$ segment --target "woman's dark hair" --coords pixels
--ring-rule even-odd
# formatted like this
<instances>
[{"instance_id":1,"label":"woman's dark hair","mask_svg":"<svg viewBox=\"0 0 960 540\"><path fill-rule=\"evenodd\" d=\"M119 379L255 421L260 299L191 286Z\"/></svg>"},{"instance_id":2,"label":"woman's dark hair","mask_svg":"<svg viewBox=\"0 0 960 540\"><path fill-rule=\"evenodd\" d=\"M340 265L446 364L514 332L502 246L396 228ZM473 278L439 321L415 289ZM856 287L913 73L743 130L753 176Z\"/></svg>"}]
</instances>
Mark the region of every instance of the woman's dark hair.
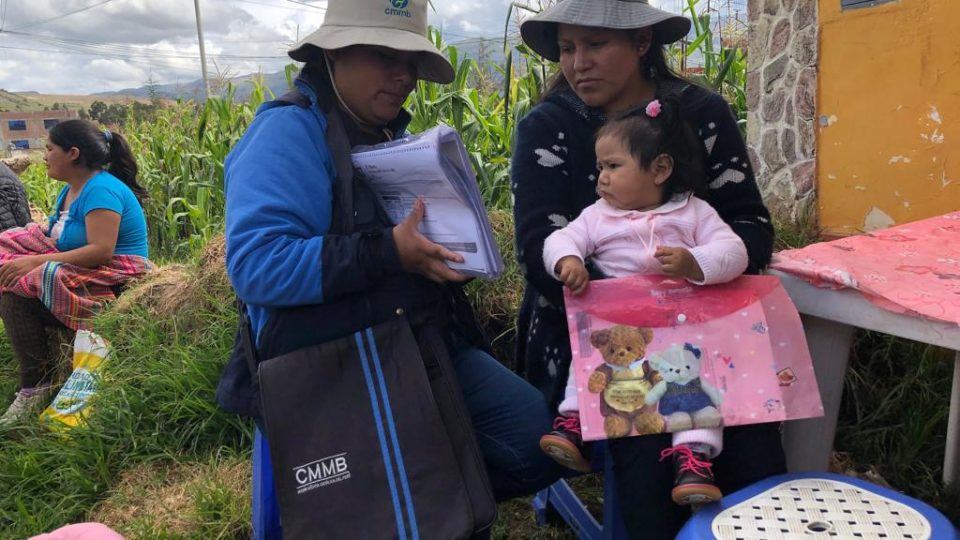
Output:
<instances>
[{"instance_id":1,"label":"woman's dark hair","mask_svg":"<svg viewBox=\"0 0 960 540\"><path fill-rule=\"evenodd\" d=\"M647 53L640 62L638 66L643 77L649 80L660 81L672 80L692 84L697 84L687 79L672 69L667 61L667 46L654 42L650 47ZM544 99L553 94L571 87L562 72L558 70L547 84L547 89L540 99ZM551 31L555 40L558 26L554 24ZM654 40L656 35L654 32Z\"/></svg>"},{"instance_id":2,"label":"woman's dark hair","mask_svg":"<svg viewBox=\"0 0 960 540\"><path fill-rule=\"evenodd\" d=\"M626 148L644 169L649 168L654 159L661 154L669 155L673 161L673 172L663 185L663 202L668 202L675 194L691 193L702 198L706 196L707 188L704 166L706 157L704 146L683 116L680 101L671 97L660 99L661 110L654 119L646 113L646 106L629 110L608 121L597 133L597 139L604 137L613 137L623 142Z\"/></svg>"},{"instance_id":3,"label":"woman's dark hair","mask_svg":"<svg viewBox=\"0 0 960 540\"><path fill-rule=\"evenodd\" d=\"M75 163L91 170L105 170L125 183L141 202L149 196L146 190L137 183L138 166L127 142L123 136L116 132L100 129L95 123L85 120L76 119L59 122L48 131L48 140L66 151L74 147L80 151Z\"/></svg>"}]
</instances>

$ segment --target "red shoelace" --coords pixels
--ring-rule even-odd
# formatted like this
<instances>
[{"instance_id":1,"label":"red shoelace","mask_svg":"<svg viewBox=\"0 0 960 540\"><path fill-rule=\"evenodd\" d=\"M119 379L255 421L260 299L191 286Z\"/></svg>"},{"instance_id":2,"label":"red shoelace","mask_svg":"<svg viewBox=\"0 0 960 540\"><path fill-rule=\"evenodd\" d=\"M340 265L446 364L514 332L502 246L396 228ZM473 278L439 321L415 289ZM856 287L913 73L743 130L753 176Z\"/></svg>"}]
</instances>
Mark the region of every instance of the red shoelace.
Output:
<instances>
[{"instance_id":1,"label":"red shoelace","mask_svg":"<svg viewBox=\"0 0 960 540\"><path fill-rule=\"evenodd\" d=\"M563 430L575 433L579 435L581 434L580 422L578 416L573 416L567 417L563 416L559 416L554 419L553 428L555 430Z\"/></svg>"},{"instance_id":2,"label":"red shoelace","mask_svg":"<svg viewBox=\"0 0 960 540\"><path fill-rule=\"evenodd\" d=\"M660 455L660 461L661 461L679 454L680 464L679 472L684 472L691 471L699 476L708 478L712 476L712 462L700 459L688 446L675 446L663 450Z\"/></svg>"}]
</instances>

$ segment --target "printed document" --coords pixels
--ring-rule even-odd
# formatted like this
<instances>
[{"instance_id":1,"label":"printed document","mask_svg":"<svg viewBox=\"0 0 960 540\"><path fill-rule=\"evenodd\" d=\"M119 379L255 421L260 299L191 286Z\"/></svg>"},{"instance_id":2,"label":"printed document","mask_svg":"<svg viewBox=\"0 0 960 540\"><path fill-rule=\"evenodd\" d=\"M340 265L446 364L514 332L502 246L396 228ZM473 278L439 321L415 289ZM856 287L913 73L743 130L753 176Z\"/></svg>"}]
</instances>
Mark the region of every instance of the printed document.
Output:
<instances>
[{"instance_id":1,"label":"printed document","mask_svg":"<svg viewBox=\"0 0 960 540\"><path fill-rule=\"evenodd\" d=\"M448 263L451 268L469 276L497 278L503 270L503 265L469 159L458 133L449 126L441 125L422 133L379 145L355 148L352 155L353 166L361 172L394 223L401 223L410 212L416 199L421 197L426 207L426 214L420 230L427 238L464 257L464 263Z\"/></svg>"}]
</instances>

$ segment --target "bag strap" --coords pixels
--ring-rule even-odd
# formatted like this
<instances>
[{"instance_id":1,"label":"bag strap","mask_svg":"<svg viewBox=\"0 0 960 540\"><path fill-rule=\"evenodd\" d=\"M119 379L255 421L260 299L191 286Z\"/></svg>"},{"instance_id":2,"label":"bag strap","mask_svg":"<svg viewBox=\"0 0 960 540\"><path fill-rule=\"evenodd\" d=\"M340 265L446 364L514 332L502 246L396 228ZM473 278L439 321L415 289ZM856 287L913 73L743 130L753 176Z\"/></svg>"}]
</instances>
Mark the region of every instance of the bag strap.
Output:
<instances>
[{"instance_id":1,"label":"bag strap","mask_svg":"<svg viewBox=\"0 0 960 540\"><path fill-rule=\"evenodd\" d=\"M347 234L354 232L355 225L354 216L355 173L350 155L351 147L342 116L337 107L332 107L327 114L328 123L325 140L329 151L332 157L336 176L334 184L334 198L333 213L330 231L334 233Z\"/></svg>"},{"instance_id":2,"label":"bag strap","mask_svg":"<svg viewBox=\"0 0 960 540\"><path fill-rule=\"evenodd\" d=\"M333 196L334 200L330 232L338 234L348 234L354 232L354 170L350 156L351 147L342 116L337 106L331 106L329 111L324 111L327 119L327 127L325 137L325 141L333 161L335 176L333 184ZM304 108L311 108L310 98L295 88L276 99L280 102Z\"/></svg>"},{"instance_id":3,"label":"bag strap","mask_svg":"<svg viewBox=\"0 0 960 540\"><path fill-rule=\"evenodd\" d=\"M252 326L247 312L245 303L237 296L235 302L238 313L240 339L240 344L242 351L252 378L256 382L258 371L258 364L257 353L254 341L252 337Z\"/></svg>"}]
</instances>

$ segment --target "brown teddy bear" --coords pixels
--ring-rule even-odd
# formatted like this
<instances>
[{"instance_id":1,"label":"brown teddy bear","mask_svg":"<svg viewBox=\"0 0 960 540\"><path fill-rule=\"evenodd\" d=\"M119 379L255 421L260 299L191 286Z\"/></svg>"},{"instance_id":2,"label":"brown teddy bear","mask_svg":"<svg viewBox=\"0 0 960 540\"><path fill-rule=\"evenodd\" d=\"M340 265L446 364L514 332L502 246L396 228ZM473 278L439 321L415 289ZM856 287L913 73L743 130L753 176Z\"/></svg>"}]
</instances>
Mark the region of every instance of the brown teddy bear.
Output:
<instances>
[{"instance_id":1,"label":"brown teddy bear","mask_svg":"<svg viewBox=\"0 0 960 540\"><path fill-rule=\"evenodd\" d=\"M600 394L600 411L604 419L604 431L609 438L627 437L634 427L637 434L661 433L664 428L664 421L655 406L646 405L646 396L660 379L660 374L653 370L645 359L647 345L654 339L652 329L617 325L610 328L592 332L590 342L602 355L605 362L594 370L588 380L588 389L591 393Z\"/></svg>"}]
</instances>

